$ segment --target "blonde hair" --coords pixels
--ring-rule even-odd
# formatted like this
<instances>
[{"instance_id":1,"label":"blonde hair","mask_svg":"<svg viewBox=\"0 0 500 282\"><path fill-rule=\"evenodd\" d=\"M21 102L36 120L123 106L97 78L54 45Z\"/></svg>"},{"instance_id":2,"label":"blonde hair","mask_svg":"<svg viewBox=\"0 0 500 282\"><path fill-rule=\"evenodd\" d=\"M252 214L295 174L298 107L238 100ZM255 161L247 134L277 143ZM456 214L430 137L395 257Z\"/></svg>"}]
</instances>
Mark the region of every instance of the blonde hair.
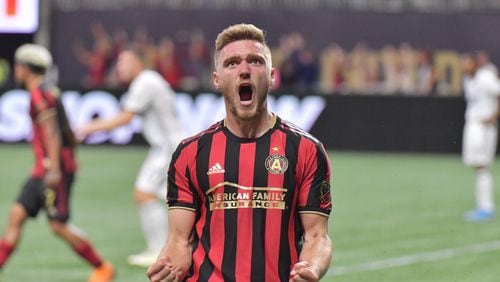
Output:
<instances>
[{"instance_id":1,"label":"blonde hair","mask_svg":"<svg viewBox=\"0 0 500 282\"><path fill-rule=\"evenodd\" d=\"M218 34L215 42L214 63L216 69L217 67L217 63L219 59L220 51L227 45L233 42L241 40L253 40L258 42L264 45L266 54L265 54L271 64L271 53L269 48L266 43L264 31L252 24L240 23L242 24L232 25L228 27Z\"/></svg>"}]
</instances>

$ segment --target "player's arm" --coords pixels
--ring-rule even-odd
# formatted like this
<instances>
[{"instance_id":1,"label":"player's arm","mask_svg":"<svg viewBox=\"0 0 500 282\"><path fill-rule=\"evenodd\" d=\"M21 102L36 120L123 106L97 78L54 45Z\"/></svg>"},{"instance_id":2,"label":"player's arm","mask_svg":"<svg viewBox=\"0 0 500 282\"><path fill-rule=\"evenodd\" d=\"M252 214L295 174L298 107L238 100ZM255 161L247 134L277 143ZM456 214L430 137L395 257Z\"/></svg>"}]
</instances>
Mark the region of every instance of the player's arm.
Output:
<instances>
[{"instance_id":1,"label":"player's arm","mask_svg":"<svg viewBox=\"0 0 500 282\"><path fill-rule=\"evenodd\" d=\"M498 103L497 109L498 110L489 117L483 120L483 123L487 125L495 125L500 117L500 99L498 99L500 95L500 81L496 75L491 74L491 75L487 77L489 79L485 79L485 83L493 95L497 97Z\"/></svg>"},{"instance_id":2,"label":"player's arm","mask_svg":"<svg viewBox=\"0 0 500 282\"><path fill-rule=\"evenodd\" d=\"M299 262L294 265L290 274L290 281L318 281L329 269L333 251L332 246L332 242L328 234L328 218L322 215L311 213L302 213L300 216L301 221L304 228L304 244L299 257Z\"/></svg>"},{"instance_id":3,"label":"player's arm","mask_svg":"<svg viewBox=\"0 0 500 282\"><path fill-rule=\"evenodd\" d=\"M60 166L60 157L61 144L60 133L57 127L56 114L56 110L52 108L41 110L37 116L36 122L42 127L44 135L46 142L44 143L47 154L46 164L45 162L46 173L44 179L46 187L54 187L59 182L61 177Z\"/></svg>"},{"instance_id":4,"label":"player's arm","mask_svg":"<svg viewBox=\"0 0 500 282\"><path fill-rule=\"evenodd\" d=\"M169 228L168 237L165 245L162 250L156 263L149 267L147 271L147 275L150 281L154 282L165 281L181 281L188 272L192 262L190 240L194 225L195 217L195 212L187 209L179 208L171 208L169 211Z\"/></svg>"},{"instance_id":5,"label":"player's arm","mask_svg":"<svg viewBox=\"0 0 500 282\"><path fill-rule=\"evenodd\" d=\"M135 115L133 112L124 110L122 111L116 116L110 119L98 119L91 122L83 125L77 128L77 133L78 137L85 137L95 132L100 131L108 131L117 127L127 124L132 120Z\"/></svg>"}]
</instances>

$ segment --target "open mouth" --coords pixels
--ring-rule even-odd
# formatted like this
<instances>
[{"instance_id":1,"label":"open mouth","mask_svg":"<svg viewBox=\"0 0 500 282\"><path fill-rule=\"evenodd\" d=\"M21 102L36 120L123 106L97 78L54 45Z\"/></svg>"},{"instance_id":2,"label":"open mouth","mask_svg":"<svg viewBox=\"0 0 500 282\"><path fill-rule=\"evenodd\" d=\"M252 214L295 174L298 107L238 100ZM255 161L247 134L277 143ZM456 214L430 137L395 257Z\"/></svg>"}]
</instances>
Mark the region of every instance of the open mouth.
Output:
<instances>
[{"instance_id":1,"label":"open mouth","mask_svg":"<svg viewBox=\"0 0 500 282\"><path fill-rule=\"evenodd\" d=\"M240 101L244 101L243 102L252 100L252 95L253 93L252 88L250 84L242 84L244 85L240 85L239 90Z\"/></svg>"}]
</instances>

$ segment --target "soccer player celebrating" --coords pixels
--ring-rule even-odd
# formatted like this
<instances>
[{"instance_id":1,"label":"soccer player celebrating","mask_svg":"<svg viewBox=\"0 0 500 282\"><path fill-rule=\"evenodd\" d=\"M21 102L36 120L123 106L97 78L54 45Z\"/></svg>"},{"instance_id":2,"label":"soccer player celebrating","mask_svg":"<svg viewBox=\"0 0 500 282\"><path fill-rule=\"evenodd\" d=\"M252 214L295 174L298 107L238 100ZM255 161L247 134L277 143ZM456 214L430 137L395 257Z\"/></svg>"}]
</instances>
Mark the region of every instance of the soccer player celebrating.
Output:
<instances>
[{"instance_id":1,"label":"soccer player celebrating","mask_svg":"<svg viewBox=\"0 0 500 282\"><path fill-rule=\"evenodd\" d=\"M143 134L151 147L136 180L134 197L139 209L140 222L147 245L147 249L138 254L130 255L127 259L129 264L146 267L155 262L167 237L167 211L165 206L167 170L171 155L183 137L182 131L175 112L174 104L175 94L167 82L156 72L145 68L145 55L143 51L135 48L127 48L119 54L116 68L118 79L125 83L130 83L123 110L112 119L99 119L78 128L77 133L81 138L98 131L109 130L129 123L136 114L142 116Z\"/></svg>"},{"instance_id":2,"label":"soccer player celebrating","mask_svg":"<svg viewBox=\"0 0 500 282\"><path fill-rule=\"evenodd\" d=\"M315 138L269 111L267 104L268 91L274 82L275 71L272 67L271 55L262 30L250 24L238 24L227 28L218 35L215 44L213 84L223 94L226 111L226 117L203 132L182 142L174 153L168 172L169 231L167 241L157 262L148 269L147 275L151 281L317 281L328 271L332 254L332 243L328 234L328 217L332 207L330 192L330 169L328 157L321 143Z\"/></svg>"},{"instance_id":3,"label":"soccer player celebrating","mask_svg":"<svg viewBox=\"0 0 500 282\"><path fill-rule=\"evenodd\" d=\"M474 168L476 174L475 185L476 209L466 213L465 218L468 221L482 221L491 219L494 215L493 186L493 178L490 171L490 167L494 157L497 144L497 122L499 114L499 108L500 82L497 76L496 68L490 64L482 62L480 67L478 60L468 53L463 59L462 65L465 76L464 79L464 88L467 105L465 115L465 123L463 135L463 160L466 165ZM479 54L479 61L485 61L481 59L482 54Z\"/></svg>"},{"instance_id":4,"label":"soccer player celebrating","mask_svg":"<svg viewBox=\"0 0 500 282\"><path fill-rule=\"evenodd\" d=\"M93 282L102 282L111 281L114 274L113 266L108 262L103 261L92 245L82 234L77 227L69 223L70 211L69 198L73 181L77 167L74 152L75 143L73 134L69 126L63 106L59 98L59 93L56 88L44 82L46 70L52 65L52 58L48 50L41 46L32 44L25 44L17 49L15 53L15 81L30 92L30 115L33 125L33 138L32 145L35 159L35 163L30 177L24 186L16 202L11 208L6 229L0 241L0 269L2 268L20 240L23 226L29 217L36 217L41 208L46 210L50 226L54 233L68 243L76 253L93 266L94 270L88 281Z\"/></svg>"}]
</instances>

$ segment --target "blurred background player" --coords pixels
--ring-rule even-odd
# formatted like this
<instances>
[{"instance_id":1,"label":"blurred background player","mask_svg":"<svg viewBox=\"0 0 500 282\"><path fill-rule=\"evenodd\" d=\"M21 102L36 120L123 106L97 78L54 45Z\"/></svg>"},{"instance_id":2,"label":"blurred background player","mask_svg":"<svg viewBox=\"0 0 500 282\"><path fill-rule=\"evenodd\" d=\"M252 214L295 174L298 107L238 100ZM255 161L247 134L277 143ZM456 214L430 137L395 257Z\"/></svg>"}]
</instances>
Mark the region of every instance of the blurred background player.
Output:
<instances>
[{"instance_id":1,"label":"blurred background player","mask_svg":"<svg viewBox=\"0 0 500 282\"><path fill-rule=\"evenodd\" d=\"M485 61L485 54L479 52L478 56L474 57L470 54L464 55L462 63L464 74L464 89L467 105L465 115L465 121L463 136L463 160L466 165L474 168L476 173L475 180L475 187L476 209L465 214L465 219L469 221L482 221L490 219L494 216L493 178L490 171L490 167L494 158L497 145L497 122L499 114L499 108L500 82L497 77L496 68L492 66L490 62Z\"/></svg>"},{"instance_id":2,"label":"blurred background player","mask_svg":"<svg viewBox=\"0 0 500 282\"><path fill-rule=\"evenodd\" d=\"M167 217L165 204L166 192L166 174L171 155L182 138L181 128L177 120L174 107L175 94L168 83L156 72L145 68L145 54L138 49L130 48L121 52L118 59L116 68L118 79L125 83L131 83L124 104L123 110L114 118L106 120L99 119L80 127L76 132L83 138L94 132L112 129L129 123L135 115L140 115L142 119L144 136L151 147L136 180L134 199L138 206L141 226L143 231L147 246L146 250L138 254L130 255L127 259L129 264L147 267L155 261L166 239L167 233Z\"/></svg>"},{"instance_id":3,"label":"blurred background player","mask_svg":"<svg viewBox=\"0 0 500 282\"><path fill-rule=\"evenodd\" d=\"M16 202L11 208L6 229L0 243L0 270L18 244L21 237L24 224L29 217L36 217L41 208L46 210L50 226L54 233L68 243L76 253L95 268L89 279L89 282L101 282L110 281L114 275L114 270L110 263L103 261L95 249L78 228L69 223L70 211L70 203L69 199L74 178L77 168L74 150L75 143L74 136L69 126L63 106L59 98L59 91L54 87L45 83L45 73L52 63L52 58L48 50L39 45L25 44L17 49L15 55L15 79L18 84L30 92L30 116L32 121L33 137L32 145L35 159L35 163L30 177L24 186Z\"/></svg>"}]
</instances>

